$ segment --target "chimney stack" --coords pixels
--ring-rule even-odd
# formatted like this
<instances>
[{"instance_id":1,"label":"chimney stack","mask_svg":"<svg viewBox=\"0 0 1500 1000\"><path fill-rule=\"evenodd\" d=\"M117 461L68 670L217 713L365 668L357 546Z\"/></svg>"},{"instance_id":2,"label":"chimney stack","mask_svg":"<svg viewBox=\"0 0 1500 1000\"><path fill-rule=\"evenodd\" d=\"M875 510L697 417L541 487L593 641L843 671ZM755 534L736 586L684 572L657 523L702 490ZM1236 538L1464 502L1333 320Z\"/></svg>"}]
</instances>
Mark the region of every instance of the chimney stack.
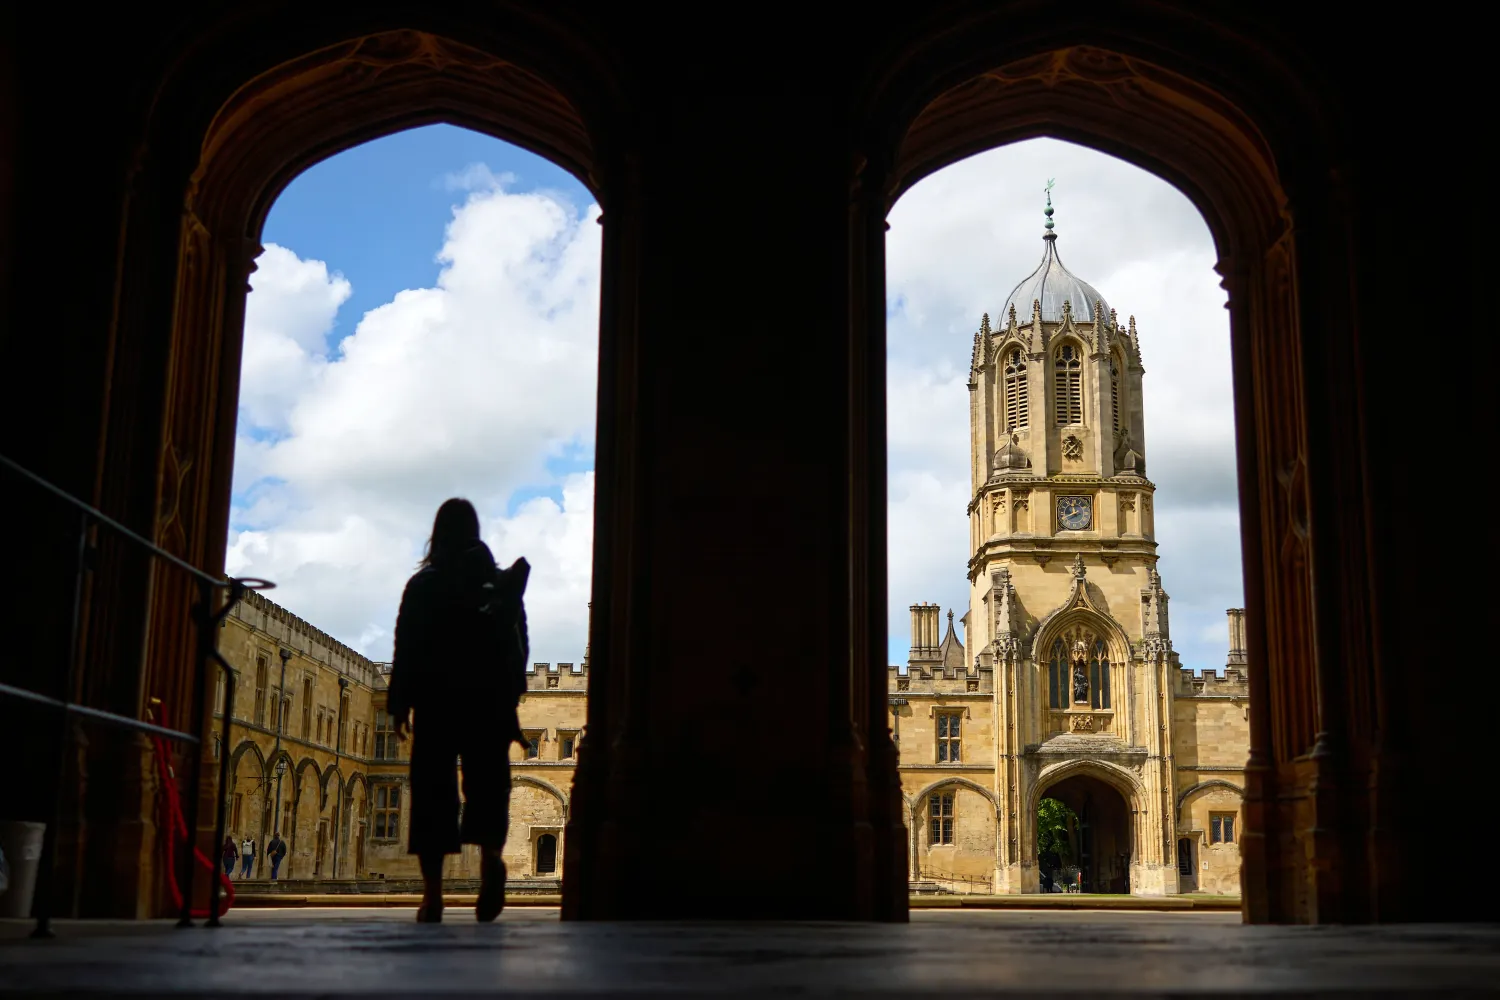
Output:
<instances>
[{"instance_id":1,"label":"chimney stack","mask_svg":"<svg viewBox=\"0 0 1500 1000\"><path fill-rule=\"evenodd\" d=\"M911 622L911 645L909 659L911 663L922 663L936 659L942 638L940 630L940 607L936 604L928 602L922 602L910 606Z\"/></svg>"},{"instance_id":2,"label":"chimney stack","mask_svg":"<svg viewBox=\"0 0 1500 1000\"><path fill-rule=\"evenodd\" d=\"M1245 608L1233 609L1226 610L1229 642L1228 651L1227 666L1243 668L1246 664L1247 658L1245 634Z\"/></svg>"}]
</instances>

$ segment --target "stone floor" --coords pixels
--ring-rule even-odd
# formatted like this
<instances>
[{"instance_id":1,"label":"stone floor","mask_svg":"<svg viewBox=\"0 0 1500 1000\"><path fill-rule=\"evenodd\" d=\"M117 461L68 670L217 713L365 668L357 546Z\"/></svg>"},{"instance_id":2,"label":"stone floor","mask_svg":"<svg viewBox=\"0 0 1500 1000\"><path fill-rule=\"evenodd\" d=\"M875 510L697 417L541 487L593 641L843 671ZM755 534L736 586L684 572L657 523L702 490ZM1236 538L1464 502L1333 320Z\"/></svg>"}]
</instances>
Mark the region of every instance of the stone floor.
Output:
<instances>
[{"instance_id":1,"label":"stone floor","mask_svg":"<svg viewBox=\"0 0 1500 1000\"><path fill-rule=\"evenodd\" d=\"M60 924L57 940L28 941L29 923L0 920L0 995L174 996L266 995L281 998L393 995L556 997L747 995L783 994L899 997L1042 996L1500 996L1500 926L1244 927L1235 914L1036 911L914 910L911 924L561 923L554 908L510 909L496 925L477 926L469 909L451 908L442 926L416 925L411 909L298 909L234 911L221 929L176 930L169 922L77 922Z\"/></svg>"}]
</instances>

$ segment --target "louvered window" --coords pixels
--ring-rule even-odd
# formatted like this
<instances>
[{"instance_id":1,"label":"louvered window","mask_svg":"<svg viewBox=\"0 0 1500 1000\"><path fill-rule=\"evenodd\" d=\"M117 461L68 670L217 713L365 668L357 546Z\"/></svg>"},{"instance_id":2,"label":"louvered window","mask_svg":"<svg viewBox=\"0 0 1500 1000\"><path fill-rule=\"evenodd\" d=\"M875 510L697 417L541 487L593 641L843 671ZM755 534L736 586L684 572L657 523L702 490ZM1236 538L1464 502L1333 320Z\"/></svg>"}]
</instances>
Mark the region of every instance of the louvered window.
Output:
<instances>
[{"instance_id":1,"label":"louvered window","mask_svg":"<svg viewBox=\"0 0 1500 1000\"><path fill-rule=\"evenodd\" d=\"M1083 422L1082 388L1081 383L1082 368L1080 352L1074 345L1065 344L1055 354L1056 420L1059 425L1078 424Z\"/></svg>"},{"instance_id":2,"label":"louvered window","mask_svg":"<svg viewBox=\"0 0 1500 1000\"><path fill-rule=\"evenodd\" d=\"M1024 353L1018 348L1011 351L1007 356L1004 371L1006 430L1011 431L1028 426L1028 399L1027 378Z\"/></svg>"},{"instance_id":3,"label":"louvered window","mask_svg":"<svg viewBox=\"0 0 1500 1000\"><path fill-rule=\"evenodd\" d=\"M1115 358L1111 358L1110 363L1111 393L1112 417L1113 429L1117 434L1120 429L1120 389L1119 366Z\"/></svg>"}]
</instances>

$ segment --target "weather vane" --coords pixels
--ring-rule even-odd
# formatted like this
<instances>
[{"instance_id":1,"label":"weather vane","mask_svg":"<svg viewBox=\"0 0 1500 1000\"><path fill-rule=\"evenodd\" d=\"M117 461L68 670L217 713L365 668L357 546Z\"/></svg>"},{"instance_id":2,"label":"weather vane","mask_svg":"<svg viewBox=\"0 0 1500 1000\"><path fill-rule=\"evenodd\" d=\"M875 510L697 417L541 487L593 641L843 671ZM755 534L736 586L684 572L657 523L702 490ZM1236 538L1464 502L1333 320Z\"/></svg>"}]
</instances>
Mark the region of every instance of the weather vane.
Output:
<instances>
[{"instance_id":1,"label":"weather vane","mask_svg":"<svg viewBox=\"0 0 1500 1000\"><path fill-rule=\"evenodd\" d=\"M1045 228L1050 234L1054 227L1052 216L1054 211L1051 203L1050 194L1054 184L1055 178L1049 178L1044 189L1047 199L1044 213L1046 217Z\"/></svg>"}]
</instances>

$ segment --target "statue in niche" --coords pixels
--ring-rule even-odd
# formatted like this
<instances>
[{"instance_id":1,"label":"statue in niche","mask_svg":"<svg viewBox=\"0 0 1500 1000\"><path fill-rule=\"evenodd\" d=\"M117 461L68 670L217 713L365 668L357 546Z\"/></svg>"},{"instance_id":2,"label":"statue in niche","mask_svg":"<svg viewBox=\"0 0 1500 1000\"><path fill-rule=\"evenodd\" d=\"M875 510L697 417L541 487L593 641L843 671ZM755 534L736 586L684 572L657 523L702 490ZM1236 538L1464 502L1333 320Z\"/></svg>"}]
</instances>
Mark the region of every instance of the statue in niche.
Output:
<instances>
[{"instance_id":1,"label":"statue in niche","mask_svg":"<svg viewBox=\"0 0 1500 1000\"><path fill-rule=\"evenodd\" d=\"M1075 640L1072 650L1073 668L1072 678L1073 694L1073 699L1075 703L1087 704L1089 697L1089 684L1086 660L1086 645L1080 640Z\"/></svg>"}]
</instances>

